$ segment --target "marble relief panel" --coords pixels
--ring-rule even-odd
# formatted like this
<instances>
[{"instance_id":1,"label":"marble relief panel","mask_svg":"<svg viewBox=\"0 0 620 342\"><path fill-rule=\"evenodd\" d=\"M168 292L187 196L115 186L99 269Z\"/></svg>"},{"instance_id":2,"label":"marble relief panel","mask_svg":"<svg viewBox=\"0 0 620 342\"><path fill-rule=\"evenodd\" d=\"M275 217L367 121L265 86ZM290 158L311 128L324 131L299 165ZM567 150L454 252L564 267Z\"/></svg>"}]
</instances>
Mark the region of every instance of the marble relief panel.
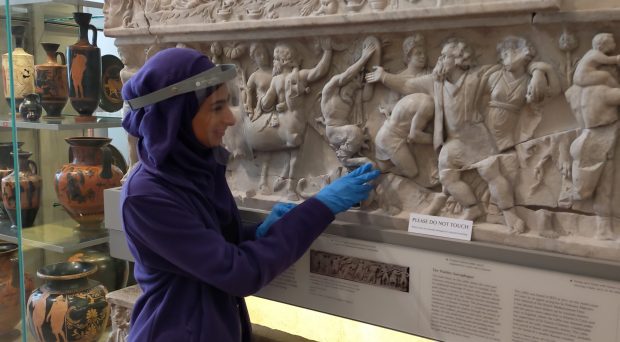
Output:
<instances>
[{"instance_id":1,"label":"marble relief panel","mask_svg":"<svg viewBox=\"0 0 620 342\"><path fill-rule=\"evenodd\" d=\"M359 165L370 162L383 171L369 200L340 217L346 221L405 229L410 212L474 220L474 239L591 257L619 260L620 254L620 156L617 152L620 50L614 44L620 33L618 26L600 23L530 27L515 26L375 34L273 40L202 42L179 44L201 50L218 63L236 63L239 77L230 84L238 124L229 130L224 142L233 155L229 167L230 187L243 205L269 209L275 201L301 201Z\"/></svg>"},{"instance_id":2,"label":"marble relief panel","mask_svg":"<svg viewBox=\"0 0 620 342\"><path fill-rule=\"evenodd\" d=\"M136 28L177 24L209 23L235 21L269 20L299 17L314 17L335 15L346 16L367 13L412 11L422 13L435 9L446 9L442 13L450 14L453 10L471 13L484 12L494 8L516 5L520 7L524 3L536 3L536 1L500 0L200 0L196 1L178 0L151 1L147 0L112 0L105 3L104 8L106 29L121 28ZM557 6L561 0L545 0L538 3L547 3L551 6Z\"/></svg>"}]
</instances>

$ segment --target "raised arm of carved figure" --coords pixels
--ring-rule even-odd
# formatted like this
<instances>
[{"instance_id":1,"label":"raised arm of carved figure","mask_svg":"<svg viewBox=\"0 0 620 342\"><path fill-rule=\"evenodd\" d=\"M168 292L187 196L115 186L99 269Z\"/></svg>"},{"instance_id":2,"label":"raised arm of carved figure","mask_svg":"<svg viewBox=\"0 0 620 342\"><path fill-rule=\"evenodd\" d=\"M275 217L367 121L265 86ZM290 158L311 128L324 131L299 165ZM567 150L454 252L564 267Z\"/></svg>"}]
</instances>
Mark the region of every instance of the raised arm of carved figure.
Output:
<instances>
[{"instance_id":1,"label":"raised arm of carved figure","mask_svg":"<svg viewBox=\"0 0 620 342\"><path fill-rule=\"evenodd\" d=\"M371 43L363 48L362 56L353 64L347 68L344 72L334 77L337 79L339 87L348 83L358 74L369 59L376 50L377 47Z\"/></svg>"},{"instance_id":2,"label":"raised arm of carved figure","mask_svg":"<svg viewBox=\"0 0 620 342\"><path fill-rule=\"evenodd\" d=\"M310 69L304 69L300 71L300 76L306 78L307 82L313 82L319 79L325 75L328 71L331 65L332 50L331 43L331 39L326 39L321 41L321 46L323 50L323 54L321 59L314 68Z\"/></svg>"}]
</instances>

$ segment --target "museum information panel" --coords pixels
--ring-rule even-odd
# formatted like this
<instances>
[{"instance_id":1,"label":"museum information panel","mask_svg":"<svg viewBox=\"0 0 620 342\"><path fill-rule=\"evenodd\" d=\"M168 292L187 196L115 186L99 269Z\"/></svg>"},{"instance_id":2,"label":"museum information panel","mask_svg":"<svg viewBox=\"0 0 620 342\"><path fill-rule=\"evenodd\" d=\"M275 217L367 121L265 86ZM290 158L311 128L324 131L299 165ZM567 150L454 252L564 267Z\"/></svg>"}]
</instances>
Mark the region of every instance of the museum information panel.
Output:
<instances>
[{"instance_id":1,"label":"museum information panel","mask_svg":"<svg viewBox=\"0 0 620 342\"><path fill-rule=\"evenodd\" d=\"M450 341L469 341L570 342L575 341L620 342L620 283L616 282L434 252L323 234L298 262L258 294L263 297L334 314L434 339Z\"/></svg>"}]
</instances>

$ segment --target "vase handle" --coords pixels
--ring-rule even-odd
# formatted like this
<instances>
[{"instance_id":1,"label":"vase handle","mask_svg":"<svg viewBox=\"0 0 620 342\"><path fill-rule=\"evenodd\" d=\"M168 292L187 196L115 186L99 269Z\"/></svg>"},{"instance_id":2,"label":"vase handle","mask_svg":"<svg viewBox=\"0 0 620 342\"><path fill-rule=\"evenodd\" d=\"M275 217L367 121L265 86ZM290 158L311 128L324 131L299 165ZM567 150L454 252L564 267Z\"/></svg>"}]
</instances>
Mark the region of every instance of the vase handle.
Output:
<instances>
[{"instance_id":1,"label":"vase handle","mask_svg":"<svg viewBox=\"0 0 620 342\"><path fill-rule=\"evenodd\" d=\"M90 24L89 27L89 28L92 32L93 33L92 38L93 36L93 41L92 45L97 46L97 29L94 25Z\"/></svg>"},{"instance_id":2,"label":"vase handle","mask_svg":"<svg viewBox=\"0 0 620 342\"><path fill-rule=\"evenodd\" d=\"M61 58L61 63L62 65L66 65L66 59L65 55L61 52L56 52L55 55L57 61L57 57L60 56Z\"/></svg>"},{"instance_id":3,"label":"vase handle","mask_svg":"<svg viewBox=\"0 0 620 342\"><path fill-rule=\"evenodd\" d=\"M112 178L113 175L112 170L112 155L111 151L107 146L106 148L105 146L101 148L103 153L103 159L102 170L100 176L101 178L108 179Z\"/></svg>"},{"instance_id":4,"label":"vase handle","mask_svg":"<svg viewBox=\"0 0 620 342\"><path fill-rule=\"evenodd\" d=\"M32 173L38 175L38 169L37 165L34 161L30 160L28 160L28 167Z\"/></svg>"}]
</instances>

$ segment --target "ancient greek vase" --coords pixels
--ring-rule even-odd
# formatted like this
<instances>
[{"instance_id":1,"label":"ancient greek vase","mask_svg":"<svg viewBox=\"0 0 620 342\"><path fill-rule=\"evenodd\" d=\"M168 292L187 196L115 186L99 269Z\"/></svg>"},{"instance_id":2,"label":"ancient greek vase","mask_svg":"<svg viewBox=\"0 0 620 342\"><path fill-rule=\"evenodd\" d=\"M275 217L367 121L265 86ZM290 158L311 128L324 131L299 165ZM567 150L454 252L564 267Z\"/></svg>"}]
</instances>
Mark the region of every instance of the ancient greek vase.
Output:
<instances>
[{"instance_id":1,"label":"ancient greek vase","mask_svg":"<svg viewBox=\"0 0 620 342\"><path fill-rule=\"evenodd\" d=\"M16 107L18 109L26 94L35 93L34 72L34 57L23 49L24 43L25 26L13 26L11 31L15 39L15 47L12 53L14 94ZM10 91L8 53L2 55L2 65L4 89L4 95L10 107Z\"/></svg>"},{"instance_id":2,"label":"ancient greek vase","mask_svg":"<svg viewBox=\"0 0 620 342\"><path fill-rule=\"evenodd\" d=\"M0 180L9 174L13 171L13 159L11 154L13 147L12 142L0 142ZM7 220L9 219L3 204L3 200L0 200L0 221ZM22 142L17 142L19 151L24 143Z\"/></svg>"},{"instance_id":3,"label":"ancient greek vase","mask_svg":"<svg viewBox=\"0 0 620 342\"><path fill-rule=\"evenodd\" d=\"M79 25L79 39L75 44L68 46L66 55L68 69L69 99L74 109L81 115L92 115L98 106L100 94L101 82L101 54L100 50L97 46L97 29L90 22L92 15L89 13L73 12L75 22ZM93 42L91 45L88 40L88 34L89 28L93 34Z\"/></svg>"},{"instance_id":4,"label":"ancient greek vase","mask_svg":"<svg viewBox=\"0 0 620 342\"><path fill-rule=\"evenodd\" d=\"M19 279L19 274L17 254L18 245L11 243L0 242L0 340L4 340L3 337L10 333L15 332L14 329L21 318L20 306ZM33 281L29 274L25 274L24 280L26 291L26 295L29 296L33 288Z\"/></svg>"},{"instance_id":5,"label":"ancient greek vase","mask_svg":"<svg viewBox=\"0 0 620 342\"><path fill-rule=\"evenodd\" d=\"M60 116L63 109L68 99L68 86L66 60L65 56L62 52L58 52L59 44L53 43L40 43L47 55L47 61L43 64L35 65L35 78L36 92L41 96L41 104L45 110L48 116L56 117ZM60 56L61 64L57 63L57 56Z\"/></svg>"},{"instance_id":6,"label":"ancient greek vase","mask_svg":"<svg viewBox=\"0 0 620 342\"><path fill-rule=\"evenodd\" d=\"M23 228L30 227L33 225L36 216L39 209L41 197L42 180L38 173L38 169L36 163L28 158L33 154L25 151L21 151L18 156L19 160L19 174L20 200L20 208ZM10 174L2 178L1 187L3 204L12 223L16 226L16 188L13 170Z\"/></svg>"},{"instance_id":7,"label":"ancient greek vase","mask_svg":"<svg viewBox=\"0 0 620 342\"><path fill-rule=\"evenodd\" d=\"M123 175L122 171L112 163L112 155L110 150L107 146L110 142L111 138L95 137L76 137L65 139L70 146L73 157L73 162L64 165L56 174L55 181L55 188L59 201L67 211L83 228L90 229L100 228L104 216L103 203L103 191L108 188L120 186L120 181Z\"/></svg>"},{"instance_id":8,"label":"ancient greek vase","mask_svg":"<svg viewBox=\"0 0 620 342\"><path fill-rule=\"evenodd\" d=\"M35 93L25 95L23 100L19 106L20 115L23 120L30 121L37 121L41 116L43 108L40 103L40 99L39 95Z\"/></svg>"},{"instance_id":9,"label":"ancient greek vase","mask_svg":"<svg viewBox=\"0 0 620 342\"><path fill-rule=\"evenodd\" d=\"M105 286L110 291L114 291L126 287L128 279L128 261L114 258L110 256L108 244L91 247L78 251L68 258L68 261L80 261L89 262L97 265L97 272L90 277L90 278L99 282Z\"/></svg>"},{"instance_id":10,"label":"ancient greek vase","mask_svg":"<svg viewBox=\"0 0 620 342\"><path fill-rule=\"evenodd\" d=\"M91 342L98 341L105 329L110 315L110 308L105 297L108 292L104 286L88 277L96 272L97 266L91 263L83 262L63 262L56 264L48 265L38 269L37 276L46 283L32 292L27 302L26 313L27 322L32 335L38 342L59 341L74 342L72 341Z\"/></svg>"}]
</instances>

